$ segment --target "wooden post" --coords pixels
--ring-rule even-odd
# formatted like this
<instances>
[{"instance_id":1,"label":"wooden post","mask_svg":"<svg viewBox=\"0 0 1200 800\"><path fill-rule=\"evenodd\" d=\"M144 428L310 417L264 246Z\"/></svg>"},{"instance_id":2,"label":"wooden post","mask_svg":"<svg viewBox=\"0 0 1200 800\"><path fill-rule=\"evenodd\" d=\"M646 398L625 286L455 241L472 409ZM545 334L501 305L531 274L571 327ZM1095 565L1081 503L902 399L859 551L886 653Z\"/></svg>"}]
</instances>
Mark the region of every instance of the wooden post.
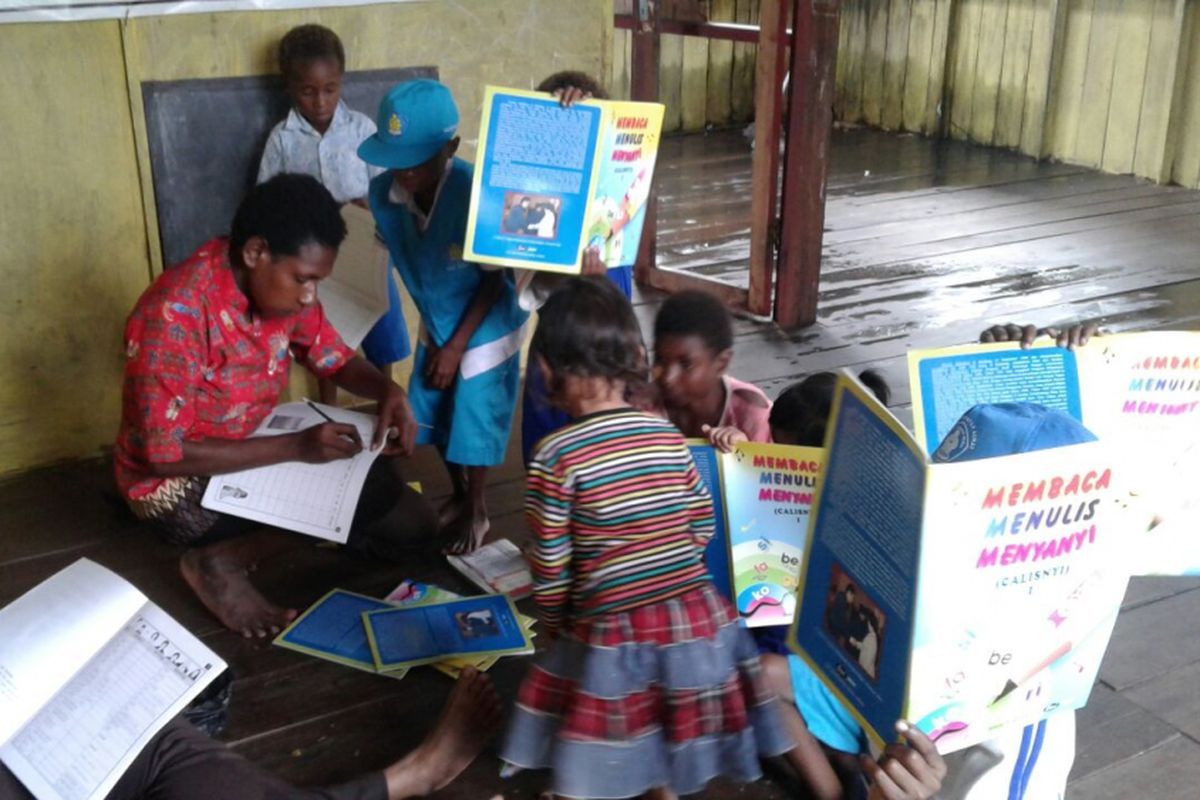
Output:
<instances>
[{"instance_id":1,"label":"wooden post","mask_svg":"<svg viewBox=\"0 0 1200 800\"><path fill-rule=\"evenodd\" d=\"M780 250L775 303L775 320L781 327L792 328L813 324L816 319L825 209L825 194L831 138L839 17L839 0L795 0L785 164L781 218Z\"/></svg>"},{"instance_id":2,"label":"wooden post","mask_svg":"<svg viewBox=\"0 0 1200 800\"><path fill-rule=\"evenodd\" d=\"M632 34L630 98L635 101L657 102L659 98L660 22L659 0L634 0L635 27ZM647 283L656 262L657 204L656 186L653 181L645 207L645 218L634 271L636 280L640 283Z\"/></svg>"},{"instance_id":3,"label":"wooden post","mask_svg":"<svg viewBox=\"0 0 1200 800\"><path fill-rule=\"evenodd\" d=\"M755 82L755 152L752 167L751 226L749 268L749 290L747 305L749 312L762 316L769 316L772 306L773 276L776 262L777 200L779 168L779 138L782 124L783 102L782 85L787 66L787 42L788 10L791 0L761 0Z\"/></svg>"}]
</instances>

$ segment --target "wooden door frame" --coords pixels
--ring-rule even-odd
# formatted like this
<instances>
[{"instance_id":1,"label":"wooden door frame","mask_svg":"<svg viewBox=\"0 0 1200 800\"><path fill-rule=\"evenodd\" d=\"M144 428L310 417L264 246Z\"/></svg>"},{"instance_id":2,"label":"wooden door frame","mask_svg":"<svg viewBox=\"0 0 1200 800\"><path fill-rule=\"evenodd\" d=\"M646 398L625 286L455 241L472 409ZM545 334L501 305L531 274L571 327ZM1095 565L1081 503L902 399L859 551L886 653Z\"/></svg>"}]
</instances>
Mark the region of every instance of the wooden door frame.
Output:
<instances>
[{"instance_id":1,"label":"wooden door frame","mask_svg":"<svg viewBox=\"0 0 1200 800\"><path fill-rule=\"evenodd\" d=\"M755 106L756 132L751 205L751 240L748 289L680 271L656 266L657 191L652 185L635 271L638 283L671 292L694 288L714 294L732 308L761 316L771 316L786 329L814 323L823 233L825 185L827 175L840 4L838 0L761 0L757 42ZM632 100L658 102L659 95L658 71L662 32L751 42L753 26L713 23L680 22L662 19L658 0L634 0L634 14L616 19L616 24L632 30L631 91ZM781 162L777 135L786 120L782 189L777 185ZM790 65L792 77L784 100L783 81ZM796 22L789 31L789 17Z\"/></svg>"}]
</instances>

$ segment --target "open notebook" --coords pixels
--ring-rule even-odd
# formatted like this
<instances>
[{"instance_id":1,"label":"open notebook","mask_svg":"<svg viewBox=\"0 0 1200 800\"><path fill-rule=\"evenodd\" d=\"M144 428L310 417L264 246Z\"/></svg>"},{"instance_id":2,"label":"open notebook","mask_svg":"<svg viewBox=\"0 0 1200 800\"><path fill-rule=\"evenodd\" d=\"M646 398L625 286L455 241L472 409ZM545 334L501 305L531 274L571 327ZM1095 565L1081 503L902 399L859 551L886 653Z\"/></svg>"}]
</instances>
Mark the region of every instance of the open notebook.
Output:
<instances>
[{"instance_id":1,"label":"open notebook","mask_svg":"<svg viewBox=\"0 0 1200 800\"><path fill-rule=\"evenodd\" d=\"M361 492L371 466L381 449L365 448L355 456L321 464L287 462L211 477L202 500L202 507L340 543L346 543ZM325 422L322 412L335 421L356 425L363 442L369 444L373 439L377 417L324 405L295 402L277 406L252 435L257 437L290 434Z\"/></svg>"},{"instance_id":2,"label":"open notebook","mask_svg":"<svg viewBox=\"0 0 1200 800\"><path fill-rule=\"evenodd\" d=\"M39 800L82 800L105 797L152 737L195 698L226 668L224 662L131 584L90 560L81 559L34 588L0 611L0 759Z\"/></svg>"}]
</instances>

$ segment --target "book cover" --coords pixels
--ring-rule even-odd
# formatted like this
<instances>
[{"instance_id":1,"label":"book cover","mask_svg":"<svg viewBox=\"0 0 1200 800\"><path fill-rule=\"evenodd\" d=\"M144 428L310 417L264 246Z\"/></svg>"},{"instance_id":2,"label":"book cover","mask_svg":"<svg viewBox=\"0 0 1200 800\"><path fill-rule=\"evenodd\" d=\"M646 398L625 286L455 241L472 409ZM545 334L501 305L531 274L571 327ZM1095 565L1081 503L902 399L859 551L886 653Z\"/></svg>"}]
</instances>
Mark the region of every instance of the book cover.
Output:
<instances>
[{"instance_id":1,"label":"book cover","mask_svg":"<svg viewBox=\"0 0 1200 800\"><path fill-rule=\"evenodd\" d=\"M827 443L827 468L818 490L801 575L802 593L789 642L864 726L877 745L894 739L893 722L909 718L946 753L987 739L998 726L1029 723L1060 710L1081 707L1088 698L1126 587L1127 573L1114 568L1143 515L1133 488L1136 472L1101 441L975 461L931 464L919 442L855 379L843 374L837 384Z\"/></svg>"},{"instance_id":2,"label":"book cover","mask_svg":"<svg viewBox=\"0 0 1200 800\"><path fill-rule=\"evenodd\" d=\"M520 622L511 598L505 595L485 595L479 597L407 607L365 612L362 617L376 668L380 670L391 670L456 658L472 658L530 653L533 649L531 637Z\"/></svg>"},{"instance_id":3,"label":"book cover","mask_svg":"<svg viewBox=\"0 0 1200 800\"><path fill-rule=\"evenodd\" d=\"M374 673L378 671L371 652L362 618L364 612L395 608L391 603L340 589L333 589L304 612L274 639L275 645L357 669ZM402 679L404 672L391 671L387 676Z\"/></svg>"},{"instance_id":4,"label":"book cover","mask_svg":"<svg viewBox=\"0 0 1200 800\"><path fill-rule=\"evenodd\" d=\"M1143 494L1157 522L1135 539L1124 559L1136 574L1200 574L1200 536L1193 535L1200 517L1200 493L1194 492L1194 477L1200 466L1200 332L1155 331L1096 336L1072 352L1043 339L1024 351L1015 342L910 351L908 358L917 438L930 454L966 410L978 403L1031 402L1066 411L1139 468Z\"/></svg>"},{"instance_id":5,"label":"book cover","mask_svg":"<svg viewBox=\"0 0 1200 800\"><path fill-rule=\"evenodd\" d=\"M732 453L722 453L706 443L695 441L690 444L697 468L713 496L718 531L706 551L706 562L718 588L730 597L749 627L789 625L794 617L800 565L808 527L809 512L825 455L820 448L754 443L742 443Z\"/></svg>"},{"instance_id":6,"label":"book cover","mask_svg":"<svg viewBox=\"0 0 1200 800\"><path fill-rule=\"evenodd\" d=\"M660 104L586 100L564 109L551 95L489 86L485 89L478 154L464 251L468 260L511 267L578 274L586 247L598 247L609 266L632 264L637 251L656 160L664 108Z\"/></svg>"}]
</instances>

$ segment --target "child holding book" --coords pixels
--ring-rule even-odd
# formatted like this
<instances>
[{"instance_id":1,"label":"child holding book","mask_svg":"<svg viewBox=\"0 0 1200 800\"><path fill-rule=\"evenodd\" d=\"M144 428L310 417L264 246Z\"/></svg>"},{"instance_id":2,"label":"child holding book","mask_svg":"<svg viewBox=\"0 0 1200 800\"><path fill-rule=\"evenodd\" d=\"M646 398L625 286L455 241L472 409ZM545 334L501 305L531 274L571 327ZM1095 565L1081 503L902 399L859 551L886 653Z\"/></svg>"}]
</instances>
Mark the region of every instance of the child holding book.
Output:
<instances>
[{"instance_id":1,"label":"child holding book","mask_svg":"<svg viewBox=\"0 0 1200 800\"><path fill-rule=\"evenodd\" d=\"M778 724L776 700L765 688L752 640L737 623L736 612L714 591L703 563L704 547L714 531L713 506L681 435L666 421L628 407L625 393L647 379L645 350L632 308L616 286L600 278L568 280L544 305L532 348L532 365L541 370L552 399L576 421L542 440L529 466L526 506L533 537L534 595L545 630L557 641L544 660L530 669L521 689L502 757L520 768L553 768L553 793L569 797L625 797L696 792L718 774L749 781L759 776L758 756L781 754L793 745Z\"/></svg>"},{"instance_id":2,"label":"child holding book","mask_svg":"<svg viewBox=\"0 0 1200 800\"><path fill-rule=\"evenodd\" d=\"M311 24L294 27L279 41L278 62L292 107L286 118L273 127L266 144L258 172L259 184L284 171L312 175L328 189L338 203L355 202L365 207L369 181L383 171L360 160L356 151L362 141L375 133L375 125L366 115L348 108L340 97L346 61L343 45L335 32L323 26ZM364 355L373 364L382 369L411 355L411 345L396 283L388 275L389 308L361 342ZM333 404L336 400L336 388L330 380L319 379L321 401Z\"/></svg>"},{"instance_id":3,"label":"child holding book","mask_svg":"<svg viewBox=\"0 0 1200 800\"><path fill-rule=\"evenodd\" d=\"M671 296L660 308L654 325L655 379L666 416L687 437L706 437L725 450L729 445L725 438L731 428L740 431L752 442L771 442L769 418L772 403L761 390L726 373L733 354L732 320L723 304L713 296L697 291L684 291Z\"/></svg>"},{"instance_id":4,"label":"child holding book","mask_svg":"<svg viewBox=\"0 0 1200 800\"><path fill-rule=\"evenodd\" d=\"M719 774L746 781L759 777L758 757L790 752L795 742L780 729L776 699L765 689L754 644L730 604L714 591L702 555L715 526L712 502L680 433L664 419L628 407L625 397L648 379L644 347L631 305L611 283L597 278L570 279L545 304L531 352L532 363L542 371L553 398L576 421L542 440L530 465L526 506L533 537L534 595L544 627L556 643L524 680L501 756L510 766L553 769L553 793L565 797L671 797L700 790ZM912 791L913 785L938 787L918 751L895 747L875 770L875 798L929 797ZM918 735L917 746L931 751L928 740Z\"/></svg>"},{"instance_id":5,"label":"child holding book","mask_svg":"<svg viewBox=\"0 0 1200 800\"><path fill-rule=\"evenodd\" d=\"M988 753L988 759L953 759L992 768L985 771L974 769L952 771L947 782L951 797L981 800L1062 799L1074 755L1074 713L1065 711L1031 726L1005 728L992 740L974 748ZM1093 441L1095 437L1079 423L1063 413L1028 403L980 404L967 412L933 455L934 462L955 462L1003 456ZM867 744L859 724L798 656L765 655L762 664L772 686L785 700L785 720L793 731L805 729L820 742L848 791L856 779L855 762ZM809 774L828 775L818 765L789 760L794 767ZM971 430L971 436L959 436L960 430ZM959 445L951 449L944 443L954 441ZM832 798L843 796L835 792L824 796Z\"/></svg>"},{"instance_id":6,"label":"child holding book","mask_svg":"<svg viewBox=\"0 0 1200 800\"><path fill-rule=\"evenodd\" d=\"M422 79L401 83L390 90L380 103L377 132L358 147L364 161L388 170L370 182L369 203L394 264L421 314L421 329L409 391L410 403L422 428L417 442L437 445L453 485L453 497L441 516L449 553L465 553L479 547L490 526L484 495L489 467L502 464L514 413L519 381L519 356L527 313L519 308L511 272L486 270L462 259L473 172L472 165L456 157L458 110L449 90L436 80Z\"/></svg>"},{"instance_id":7,"label":"child holding book","mask_svg":"<svg viewBox=\"0 0 1200 800\"><path fill-rule=\"evenodd\" d=\"M566 413L549 403L539 370L527 368L522 403L522 451L524 462L528 463L537 442L544 436L568 424L570 420ZM590 99L607 100L608 94L595 78L578 71L560 71L549 76L536 87L536 91L552 94L564 109L569 108L577 102ZM533 312L562 280L562 276L545 272L525 271L517 274L521 306ZM607 265L600 256L599 251L589 248L584 252L582 274L606 274L628 299L632 296L632 264Z\"/></svg>"}]
</instances>

